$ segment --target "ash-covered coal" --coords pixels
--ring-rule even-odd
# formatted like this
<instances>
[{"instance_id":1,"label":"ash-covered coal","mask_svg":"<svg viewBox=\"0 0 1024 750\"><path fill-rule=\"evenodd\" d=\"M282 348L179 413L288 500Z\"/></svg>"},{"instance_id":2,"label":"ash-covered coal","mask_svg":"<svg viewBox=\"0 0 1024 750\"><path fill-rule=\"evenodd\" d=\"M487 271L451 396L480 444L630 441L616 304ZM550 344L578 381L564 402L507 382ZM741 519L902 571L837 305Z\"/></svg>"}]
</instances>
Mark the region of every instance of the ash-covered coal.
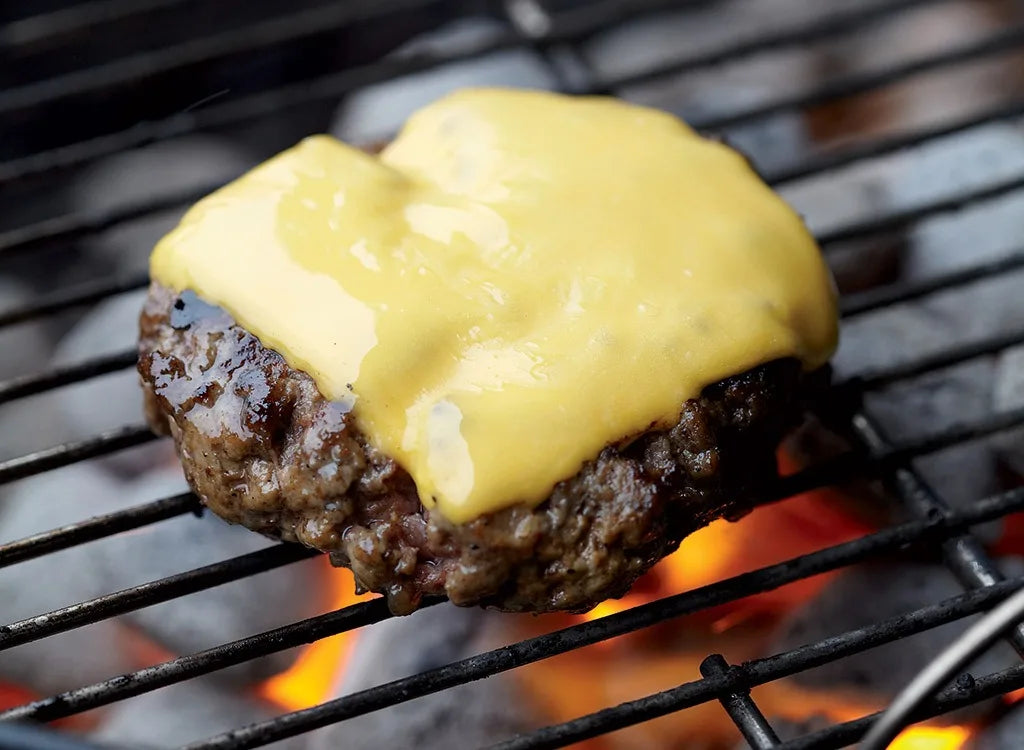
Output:
<instances>
[{"instance_id":1,"label":"ash-covered coal","mask_svg":"<svg viewBox=\"0 0 1024 750\"><path fill-rule=\"evenodd\" d=\"M543 717L508 672L479 681L455 687L347 721L313 734L309 750L366 750L396 747L414 747L420 750L445 750L456 747L481 747L542 725ZM348 695L383 683L442 666L508 642L505 622L517 616L477 609L457 608L446 603L418 611L407 617L393 618L361 630L343 677L335 691L335 697Z\"/></svg>"},{"instance_id":2,"label":"ash-covered coal","mask_svg":"<svg viewBox=\"0 0 1024 750\"><path fill-rule=\"evenodd\" d=\"M92 739L110 746L142 750L174 748L259 721L270 719L282 713L282 709L231 687L225 687L200 676L186 682L159 689L115 704L103 722L93 734ZM300 736L263 746L275 750L304 750L307 738Z\"/></svg>"},{"instance_id":3,"label":"ash-covered coal","mask_svg":"<svg viewBox=\"0 0 1024 750\"><path fill-rule=\"evenodd\" d=\"M73 210L92 215L144 205L193 191L207 189L231 181L255 164L255 159L230 140L211 136L189 136L166 141L110 156L94 164L72 186ZM156 242L176 225L188 206L184 203L178 208L148 213L142 218L124 222L86 242L86 247L92 258L94 269L111 268L122 274L142 272L148 268L149 255Z\"/></svg>"},{"instance_id":4,"label":"ash-covered coal","mask_svg":"<svg viewBox=\"0 0 1024 750\"><path fill-rule=\"evenodd\" d=\"M459 88L485 86L543 89L554 89L557 83L541 55L530 50L517 49L492 52L468 60L450 63L357 89L338 106L328 131L344 141L364 145L388 139L396 133L414 111ZM417 37L399 48L391 56L394 60L425 54L455 55L460 51L478 49L509 29L507 25L481 17L462 19Z\"/></svg>"},{"instance_id":5,"label":"ash-covered coal","mask_svg":"<svg viewBox=\"0 0 1024 750\"><path fill-rule=\"evenodd\" d=\"M879 561L846 569L819 594L792 613L782 622L771 646L771 653L777 653L929 606L963 593L963 589L942 565L911 562ZM789 677L799 686L832 693L855 700L857 705L887 705L899 691L976 620L975 616L930 629ZM970 666L971 673L980 677L1018 664L1016 653L1006 644L998 643ZM980 703L963 709L952 719L960 721L986 715L998 700ZM1006 575L1024 575L1024 562L1017 558L1004 558L998 562Z\"/></svg>"},{"instance_id":6,"label":"ash-covered coal","mask_svg":"<svg viewBox=\"0 0 1024 750\"><path fill-rule=\"evenodd\" d=\"M126 649L122 629L115 621L107 620L0 652L0 682L12 683L31 689L42 696L75 688L114 676L135 667ZM0 500L0 543L9 542L98 514L126 507L119 483L105 472L91 464L80 464L57 470L19 482L6 488ZM104 579L94 543L48 554L36 559L0 568L0 625L38 615L103 594Z\"/></svg>"},{"instance_id":7,"label":"ash-covered coal","mask_svg":"<svg viewBox=\"0 0 1024 750\"><path fill-rule=\"evenodd\" d=\"M968 741L962 750L1019 750L1024 741L1024 705L1019 704L1007 713L999 718L990 725L981 730Z\"/></svg>"},{"instance_id":8,"label":"ash-covered coal","mask_svg":"<svg viewBox=\"0 0 1024 750\"><path fill-rule=\"evenodd\" d=\"M315 559L289 565L126 614L123 618L169 652L184 655L242 638L324 612L329 606L330 589L325 566ZM273 545L270 541L239 526L231 526L209 512L200 517L185 515L111 538L96 546L94 562L107 589L122 589L238 556ZM300 651L293 648L212 673L212 680L250 686L290 667ZM154 473L125 486L121 494L132 505L188 491L181 470L177 467Z\"/></svg>"},{"instance_id":9,"label":"ash-covered coal","mask_svg":"<svg viewBox=\"0 0 1024 750\"><path fill-rule=\"evenodd\" d=\"M144 424L143 401L137 373L134 367L128 366L111 373L66 386L41 397L52 401L57 413L60 435L58 442L87 439L101 432L126 426ZM138 335L138 319L146 292L142 290L107 299L90 310L61 338L52 361L53 366L75 365L95 358L131 351L135 348ZM103 465L127 477L139 476L155 466L177 464L171 441L160 441L105 456L101 461Z\"/></svg>"}]
</instances>

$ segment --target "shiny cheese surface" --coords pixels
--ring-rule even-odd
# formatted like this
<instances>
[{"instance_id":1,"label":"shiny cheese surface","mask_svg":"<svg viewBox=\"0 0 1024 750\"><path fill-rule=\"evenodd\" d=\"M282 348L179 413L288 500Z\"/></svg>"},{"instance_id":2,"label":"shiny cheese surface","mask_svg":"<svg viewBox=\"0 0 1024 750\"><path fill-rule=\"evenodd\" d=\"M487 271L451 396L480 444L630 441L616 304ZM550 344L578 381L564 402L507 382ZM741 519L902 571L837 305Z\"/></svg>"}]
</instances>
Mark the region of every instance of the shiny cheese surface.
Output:
<instances>
[{"instance_id":1,"label":"shiny cheese surface","mask_svg":"<svg viewBox=\"0 0 1024 750\"><path fill-rule=\"evenodd\" d=\"M326 397L351 404L358 425L372 443L410 471L424 503L457 524L516 503L535 505L606 446L678 420L681 405L711 383L774 359L794 355L810 368L823 364L835 347L837 322L833 286L818 249L797 215L754 174L743 158L723 145L700 138L673 116L613 100L506 90L463 90L414 114L400 135L378 158L324 136L309 138L198 203L153 252L152 277L176 290L192 289L208 301L222 306L265 344L313 377Z\"/></svg>"}]
</instances>

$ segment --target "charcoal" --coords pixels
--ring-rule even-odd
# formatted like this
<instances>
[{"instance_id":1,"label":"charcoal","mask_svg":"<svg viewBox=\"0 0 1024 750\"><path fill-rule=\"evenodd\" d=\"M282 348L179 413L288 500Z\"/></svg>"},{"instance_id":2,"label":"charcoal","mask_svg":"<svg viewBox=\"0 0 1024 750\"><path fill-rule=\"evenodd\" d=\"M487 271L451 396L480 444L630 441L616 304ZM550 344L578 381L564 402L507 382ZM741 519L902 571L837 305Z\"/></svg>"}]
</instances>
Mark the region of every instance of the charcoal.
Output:
<instances>
[{"instance_id":1,"label":"charcoal","mask_svg":"<svg viewBox=\"0 0 1024 750\"><path fill-rule=\"evenodd\" d=\"M1024 317L1024 296L1019 294L1024 273L1016 272L932 296L927 299L856 317L845 324L840 349L833 360L838 374L844 377L919 361L924 358L997 335L1015 333ZM911 379L867 397L866 406L894 441L915 440L956 425L985 419L995 411L996 363L987 357ZM966 504L1003 487L996 468L994 441L978 441L958 446L915 462L927 481L953 505ZM988 533L995 533L996 525L990 525Z\"/></svg>"},{"instance_id":2,"label":"charcoal","mask_svg":"<svg viewBox=\"0 0 1024 750\"><path fill-rule=\"evenodd\" d=\"M385 747L415 747L419 750L443 750L454 747L481 747L542 725L540 717L532 714L530 702L522 695L510 675L502 674L484 680L452 688L381 711L358 717L316 733L310 743L311 750L333 750L339 747L356 750ZM509 639L502 638L503 624L509 616L478 609L464 609L442 604L404 617L391 619L360 631L352 657L334 694L343 696L393 680L435 668L475 654Z\"/></svg>"},{"instance_id":3,"label":"charcoal","mask_svg":"<svg viewBox=\"0 0 1024 750\"><path fill-rule=\"evenodd\" d=\"M884 134L913 132L934 124L954 121L995 108L998 103L1006 103L1020 87L1021 54L991 55L954 66L947 66L906 77L858 96L847 98L836 107L830 123L829 139L841 140L855 135L861 139L870 139ZM888 16L885 22L872 24L823 43L825 62L833 78L857 73L884 71L906 62L945 56L954 48L992 37L1017 20L1014 3L1000 0L948 0L941 3L929 3Z\"/></svg>"},{"instance_id":4,"label":"charcoal","mask_svg":"<svg viewBox=\"0 0 1024 750\"><path fill-rule=\"evenodd\" d=\"M134 667L125 648L122 628L112 621L104 621L0 652L0 682L12 682L44 695L75 688L120 674ZM104 471L90 464L80 464L49 472L11 485L0 500L0 544L126 506L121 485ZM95 555L96 542L47 555L0 569L0 598L3 624L34 616L102 594L102 572Z\"/></svg>"},{"instance_id":5,"label":"charcoal","mask_svg":"<svg viewBox=\"0 0 1024 750\"><path fill-rule=\"evenodd\" d=\"M144 750L177 747L256 722L270 719L283 712L279 708L232 688L222 686L206 678L195 678L186 682L159 689L115 704L102 724L93 734L92 739L107 746ZM305 746L305 739L302 735L263 746L277 750L302 750Z\"/></svg>"},{"instance_id":6,"label":"charcoal","mask_svg":"<svg viewBox=\"0 0 1024 750\"><path fill-rule=\"evenodd\" d=\"M62 427L60 440L81 440L94 436L100 431L144 423L142 395L137 372L129 366L115 372L62 388L47 396L55 401ZM142 290L106 300L88 312L59 342L53 362L54 366L77 364L99 356L110 355L133 350L138 336L138 318L146 291ZM155 465L173 460L173 450L170 441L162 441L128 451L112 454L103 460L104 466L126 475L138 475Z\"/></svg>"},{"instance_id":7,"label":"charcoal","mask_svg":"<svg viewBox=\"0 0 1024 750\"><path fill-rule=\"evenodd\" d=\"M188 654L325 612L329 603L329 588L322 561L310 559L127 614L124 619L168 651L177 654ZM188 514L112 538L98 548L98 559L106 586L121 589L269 547L270 541L241 527L230 525L208 512L200 518ZM253 684L289 667L299 652L293 648L213 673L214 679L235 684ZM123 495L134 505L187 490L179 467L153 473L127 486Z\"/></svg>"},{"instance_id":8,"label":"charcoal","mask_svg":"<svg viewBox=\"0 0 1024 750\"><path fill-rule=\"evenodd\" d=\"M747 41L831 15L844 8L884 4L886 0L834 0L828 3L807 3L800 0L766 0L753 4L740 0L728 0L707 6L647 15L641 18L624 22L594 35L583 47L587 59L603 77L618 77L642 72L672 60L704 54ZM793 81L775 81L782 86L790 86Z\"/></svg>"},{"instance_id":9,"label":"charcoal","mask_svg":"<svg viewBox=\"0 0 1024 750\"><path fill-rule=\"evenodd\" d=\"M106 158L88 170L73 188L72 198L75 209L87 214L96 214L155 201L229 182L254 164L254 159L228 140L207 136L189 136L148 146ZM155 243L176 225L187 205L180 208L149 213L143 218L123 223L87 242L86 247L95 260L114 267L122 273L142 272L148 268L148 257Z\"/></svg>"},{"instance_id":10,"label":"charcoal","mask_svg":"<svg viewBox=\"0 0 1024 750\"><path fill-rule=\"evenodd\" d=\"M772 653L781 652L931 605L962 593L963 589L943 566L925 563L877 562L846 569L816 597L788 615L773 640ZM886 705L923 668L978 619L975 615L794 675L791 679L806 688L845 691L869 704ZM998 643L970 667L971 673L980 677L1017 664L1017 656L1007 644ZM994 702L988 701L962 710L957 720L984 715L991 710ZM1015 557L999 561L1006 575L1024 574L1024 562Z\"/></svg>"},{"instance_id":11,"label":"charcoal","mask_svg":"<svg viewBox=\"0 0 1024 750\"><path fill-rule=\"evenodd\" d=\"M336 111L329 132L347 142L366 144L392 137L414 111L459 88L479 86L494 86L541 89L554 89L556 82L541 56L531 51L521 50L506 50L475 57L471 60L446 64L424 71L395 78L355 90ZM507 28L495 21L479 18L457 22L416 38L393 53L393 58L429 53L452 53L462 49L472 49Z\"/></svg>"},{"instance_id":12,"label":"charcoal","mask_svg":"<svg viewBox=\"0 0 1024 750\"><path fill-rule=\"evenodd\" d=\"M756 35L794 15L795 7L789 0L769 0L764 4L740 9L735 1L713 9L665 13L625 23L610 31L600 33L584 47L584 56L602 77L617 78L662 64L667 60L698 54ZM813 55L802 49L763 55L712 68L659 77L654 81L622 86L616 92L629 101L664 109L689 121L700 122L767 103L785 91L806 88L815 76ZM742 152L760 169L769 171L795 162L807 153L811 143L801 113L795 111L778 113L749 123L728 127L716 133ZM764 6L772 6L768 13L760 13Z\"/></svg>"},{"instance_id":13,"label":"charcoal","mask_svg":"<svg viewBox=\"0 0 1024 750\"><path fill-rule=\"evenodd\" d=\"M1019 705L1011 710L992 724L983 729L968 741L962 750L1020 750L1024 736L1024 705Z\"/></svg>"}]
</instances>

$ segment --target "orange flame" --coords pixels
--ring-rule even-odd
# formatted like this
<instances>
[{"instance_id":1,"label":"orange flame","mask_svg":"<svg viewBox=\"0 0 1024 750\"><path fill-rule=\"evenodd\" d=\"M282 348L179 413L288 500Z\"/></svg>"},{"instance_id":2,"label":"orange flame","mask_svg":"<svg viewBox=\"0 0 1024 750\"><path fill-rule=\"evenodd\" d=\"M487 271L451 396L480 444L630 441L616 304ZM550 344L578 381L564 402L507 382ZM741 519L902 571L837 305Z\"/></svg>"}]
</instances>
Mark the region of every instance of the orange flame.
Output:
<instances>
[{"instance_id":1,"label":"orange flame","mask_svg":"<svg viewBox=\"0 0 1024 750\"><path fill-rule=\"evenodd\" d=\"M906 729L890 744L888 750L958 750L965 744L971 733L967 727L956 725L945 727L917 726Z\"/></svg>"},{"instance_id":2,"label":"orange flame","mask_svg":"<svg viewBox=\"0 0 1024 750\"><path fill-rule=\"evenodd\" d=\"M618 612L656 598L709 584L751 570L847 541L872 531L868 526L844 513L835 490L821 489L760 508L736 522L718 520L686 537L676 552L662 560L622 599L603 602L584 616L593 619ZM719 631L759 615L777 615L808 599L818 592L834 574L826 574L793 583L780 589L753 596L716 609L710 614ZM781 473L788 475L799 467L781 450L778 456Z\"/></svg>"},{"instance_id":3,"label":"orange flame","mask_svg":"<svg viewBox=\"0 0 1024 750\"><path fill-rule=\"evenodd\" d=\"M337 677L341 674L357 635L355 632L347 632L317 641L305 648L291 668L279 674L262 684L258 690L261 696L288 710L299 710L319 704L328 699ZM331 609L337 609L372 598L371 594L356 595L352 574L348 569L331 567L324 557L324 564L328 566L332 592Z\"/></svg>"}]
</instances>

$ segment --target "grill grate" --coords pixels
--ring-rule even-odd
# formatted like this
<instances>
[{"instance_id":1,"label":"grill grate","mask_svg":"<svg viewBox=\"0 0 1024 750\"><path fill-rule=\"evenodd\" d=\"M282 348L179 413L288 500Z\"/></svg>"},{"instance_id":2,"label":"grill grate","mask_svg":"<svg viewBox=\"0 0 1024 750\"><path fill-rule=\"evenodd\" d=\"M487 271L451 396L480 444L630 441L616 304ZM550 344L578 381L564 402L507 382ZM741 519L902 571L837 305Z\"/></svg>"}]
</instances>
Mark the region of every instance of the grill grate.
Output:
<instances>
[{"instance_id":1,"label":"grill grate","mask_svg":"<svg viewBox=\"0 0 1024 750\"><path fill-rule=\"evenodd\" d=\"M858 449L779 480L769 494L772 501L853 478L882 478L912 519L845 543L488 652L195 743L193 749L254 747L387 707L895 551L941 546L945 563L967 591L959 596L783 653L733 666L714 653L703 662L701 679L494 745L504 750L560 747L706 702L719 701L753 748L837 748L858 740L874 720L870 715L782 743L749 694L753 687L992 608L1020 585L1021 579L1005 580L969 528L1024 510L1024 488L981 499L965 508L952 509L909 465L910 460L1024 424L1024 409L990 416L903 442L890 441L861 403L865 393L1024 343L1024 328L860 374L833 387L838 411L860 443ZM313 78L287 81L266 91L217 100L191 110L69 144L59 144L0 162L0 190L55 180L102 157L177 136L224 129L278 117L287 110L333 101L361 86L503 49L533 49L545 58L562 89L576 93L613 93L626 86L709 68L754 55L837 39L906 11L949 0L898 0L870 3L616 77L602 76L587 64L578 45L617 23L667 8L709 5L695 2L596 0L556 12L533 0L507 0L500 9L511 27L469 47L352 64ZM181 72L238 54L257 54L408 11L427 9L452 16L462 11L460 4L413 0L315 5L233 30L0 91L0 115L26 118L47 108L122 94L145 78ZM0 719L54 721L275 652L379 622L390 616L381 599L362 603L4 711ZM317 553L291 545L278 545L0 627L0 651L307 558ZM940 71L1024 48L1024 26L1014 26L973 42L873 72L832 78L814 89L693 122L708 133L874 91L927 72ZM898 152L992 123L1024 116L1024 98L966 117L815 154L766 175L776 187ZM66 249L83 238L167 208L178 208L219 186L207 185L175 195L97 213L53 217L0 232L0 261L18 255ZM0 568L202 509L195 496L184 493L0 545ZM186 0L100 0L46 16L18 21L0 32L0 55L98 24L188 4ZM818 238L827 254L845 242L879 236L1024 189L1024 173L971 190L830 230ZM920 281L895 283L844 297L841 311L846 319L1024 268L1024 248L1006 257ZM0 484L155 440L143 425L133 425L0 462ZM95 281L48 293L0 314L0 328L55 315L147 285L142 275ZM136 353L125 351L0 382L0 404L133 366ZM1024 664L993 675L957 682L935 697L915 718L921 719L1024 687ZM1024 627L1007 638L1024 656Z\"/></svg>"}]
</instances>

